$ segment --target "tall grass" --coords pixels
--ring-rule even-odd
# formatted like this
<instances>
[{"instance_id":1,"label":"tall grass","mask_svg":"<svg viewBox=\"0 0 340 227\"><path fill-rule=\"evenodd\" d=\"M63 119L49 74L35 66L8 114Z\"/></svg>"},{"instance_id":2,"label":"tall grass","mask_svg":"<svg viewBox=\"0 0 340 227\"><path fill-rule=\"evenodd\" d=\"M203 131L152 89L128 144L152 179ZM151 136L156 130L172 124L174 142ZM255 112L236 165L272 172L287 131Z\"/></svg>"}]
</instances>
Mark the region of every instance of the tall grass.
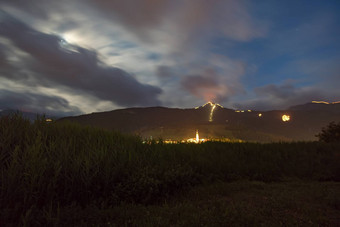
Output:
<instances>
[{"instance_id":1,"label":"tall grass","mask_svg":"<svg viewBox=\"0 0 340 227\"><path fill-rule=\"evenodd\" d=\"M263 144L247 143L230 143L210 142L202 144L165 144L159 143L143 144L139 137L128 135L123 135L117 132L109 131L62 122L47 123L43 118L37 119L33 124L18 115L0 118L0 197L1 221L15 222L19 219L23 222L34 216L34 212L43 211L47 220L50 212L57 212L60 207L75 205L84 207L90 205L102 207L110 207L127 202L146 204L154 203L171 195L189 186L218 180L225 181L231 181L241 179L268 181L280 181L289 178L308 180L325 180L340 181L340 144L328 144L313 142Z\"/></svg>"}]
</instances>

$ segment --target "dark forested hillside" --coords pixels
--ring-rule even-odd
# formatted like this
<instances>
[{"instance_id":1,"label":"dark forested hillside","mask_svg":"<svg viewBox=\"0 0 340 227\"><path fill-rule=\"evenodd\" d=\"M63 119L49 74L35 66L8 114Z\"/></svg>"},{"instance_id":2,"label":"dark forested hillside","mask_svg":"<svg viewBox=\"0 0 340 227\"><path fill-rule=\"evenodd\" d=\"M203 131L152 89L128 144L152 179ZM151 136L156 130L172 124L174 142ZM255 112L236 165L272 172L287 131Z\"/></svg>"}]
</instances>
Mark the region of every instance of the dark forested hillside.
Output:
<instances>
[{"instance_id":1,"label":"dark forested hillside","mask_svg":"<svg viewBox=\"0 0 340 227\"><path fill-rule=\"evenodd\" d=\"M198 129L201 137L216 139L220 139L224 138L263 142L301 140L316 140L315 135L320 131L322 127L333 121L340 121L340 104L322 104L310 103L293 107L286 110L260 111L244 110L235 110L224 108L218 105L213 110L213 104L207 105L194 109L183 109L159 107L121 109L107 112L102 112L72 117L63 118L61 121L67 120L102 128L117 130L126 133L138 134L144 138L156 138L179 140L186 139L194 136L196 128ZM286 122L282 121L282 115L286 115L290 116L290 120Z\"/></svg>"}]
</instances>

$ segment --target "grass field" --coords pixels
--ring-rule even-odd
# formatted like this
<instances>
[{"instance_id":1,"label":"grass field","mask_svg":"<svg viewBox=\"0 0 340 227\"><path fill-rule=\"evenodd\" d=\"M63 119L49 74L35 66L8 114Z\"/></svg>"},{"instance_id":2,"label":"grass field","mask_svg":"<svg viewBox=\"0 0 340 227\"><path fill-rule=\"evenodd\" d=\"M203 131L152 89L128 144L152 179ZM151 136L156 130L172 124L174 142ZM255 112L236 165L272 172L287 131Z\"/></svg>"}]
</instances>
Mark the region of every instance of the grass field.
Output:
<instances>
[{"instance_id":1,"label":"grass field","mask_svg":"<svg viewBox=\"0 0 340 227\"><path fill-rule=\"evenodd\" d=\"M241 226L262 225L339 225L340 195L340 144L312 142L260 144L254 143L223 143L213 142L201 144L167 144L157 143L143 144L139 137L67 123L48 123L43 119L39 119L33 124L17 115L0 118L0 226L23 225L29 226L106 225L120 226L128 225L161 226L168 225L181 226L202 224L210 226L229 225Z\"/></svg>"},{"instance_id":2,"label":"grass field","mask_svg":"<svg viewBox=\"0 0 340 227\"><path fill-rule=\"evenodd\" d=\"M178 194L174 198L166 200L161 203L149 205L129 204L122 204L116 207L101 209L91 206L84 209L77 209L73 206L65 208L58 216L54 216L55 220L59 220L60 225L68 224L75 226L82 226L90 224L105 226L338 226L340 221L339 211L340 183L330 182L284 182L266 183L258 181L237 181L229 183L221 182L201 186L197 186Z\"/></svg>"}]
</instances>

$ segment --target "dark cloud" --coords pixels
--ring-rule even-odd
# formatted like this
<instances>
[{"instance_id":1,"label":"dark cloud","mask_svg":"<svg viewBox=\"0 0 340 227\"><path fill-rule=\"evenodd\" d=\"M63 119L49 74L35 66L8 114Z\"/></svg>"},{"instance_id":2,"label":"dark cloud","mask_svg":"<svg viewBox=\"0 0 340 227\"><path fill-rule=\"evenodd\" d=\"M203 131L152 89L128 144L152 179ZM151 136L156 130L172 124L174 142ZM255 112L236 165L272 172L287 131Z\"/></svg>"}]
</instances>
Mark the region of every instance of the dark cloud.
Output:
<instances>
[{"instance_id":1,"label":"dark cloud","mask_svg":"<svg viewBox=\"0 0 340 227\"><path fill-rule=\"evenodd\" d=\"M126 0L122 1L118 0L98 0L94 1L88 0L89 4L97 8L107 16L108 18L113 19L117 22L118 21L126 28L136 34L139 38L145 42L152 42L156 40L149 31L158 28L166 17L166 10L172 3L168 0L141 0L137 1L131 0Z\"/></svg>"},{"instance_id":2,"label":"dark cloud","mask_svg":"<svg viewBox=\"0 0 340 227\"><path fill-rule=\"evenodd\" d=\"M234 85L225 84L220 75L230 76L230 70L220 71L205 85L201 84L199 79L195 80L196 85L189 85L184 78L181 84L177 84L181 75L197 76L207 81L207 76L199 72L194 74L196 65L203 65L213 68L209 63L209 59L204 57L209 50L208 40L216 38L225 38L229 41L248 41L254 38L263 36L265 32L264 26L251 16L244 1L234 0L223 1L219 0L208 1L204 0L187 1L175 0L96 0L54 1L32 0L28 2L21 0L6 1L0 0L0 4L12 7L15 11L8 11L20 18L29 18L28 23L32 23L35 29L31 28L17 20L5 15L6 20L1 23L0 33L12 41L17 48L31 56L22 61L20 68L26 71L9 75L6 78L21 80L25 83L37 84L49 87L61 86L74 89L76 93L83 92L104 100L109 100L122 106L134 106L159 105L158 96L161 92L160 88L139 83L134 77L120 69L104 66L98 59L97 52L66 43L62 44L60 37L40 32L40 29L45 31L52 30L60 34L71 32L79 33L87 30L90 34L104 32L103 36L109 36L114 40L119 36L136 45L135 49L142 47L152 48L152 54L147 57L150 62L156 59L171 60L162 64L171 64L174 70L167 67L159 67L156 71L158 77L162 79L157 82L168 92L170 87L178 89L183 87L196 97L218 101L224 101L232 92ZM85 38L84 45L92 46L97 40L90 41ZM160 96L164 99L168 99L172 94ZM120 63L119 58L116 62L111 54L111 61ZM27 70L35 73L28 75ZM42 18L47 20L40 24ZM155 81L153 77L147 81ZM115 49L109 53L116 53ZM199 90L204 93L198 95ZM96 31L92 29L95 25Z\"/></svg>"},{"instance_id":3,"label":"dark cloud","mask_svg":"<svg viewBox=\"0 0 340 227\"><path fill-rule=\"evenodd\" d=\"M60 97L56 96L52 96L27 92L23 93L10 91L6 90L0 90L0 103L1 109L11 109L23 111L28 112L39 113L43 113L56 116L63 116L80 114L82 112L76 107L70 105L68 101Z\"/></svg>"},{"instance_id":4,"label":"dark cloud","mask_svg":"<svg viewBox=\"0 0 340 227\"><path fill-rule=\"evenodd\" d=\"M99 60L96 52L92 50L69 44L56 35L42 33L32 28L2 11L0 11L0 36L7 38L19 49L30 56L25 58L17 70L24 68L31 71L30 80L39 85L51 87L61 86L82 92L85 95L91 95L103 100L108 100L122 106L142 106L157 105L160 103L157 97L161 92L160 88L140 83L131 75L121 69L112 67L106 66ZM24 80L28 79L18 76L14 77L18 72L12 71L11 75L7 75L7 79ZM2 74L0 76L6 76Z\"/></svg>"},{"instance_id":5,"label":"dark cloud","mask_svg":"<svg viewBox=\"0 0 340 227\"><path fill-rule=\"evenodd\" d=\"M207 69L200 73L202 74L194 75L190 75L186 76L181 80L181 84L183 88L193 95L206 101L221 102L226 101L227 97L231 91L228 87L222 84L220 80L220 77L214 69Z\"/></svg>"},{"instance_id":6,"label":"dark cloud","mask_svg":"<svg viewBox=\"0 0 340 227\"><path fill-rule=\"evenodd\" d=\"M52 1L36 0L29 1L25 0L9 0L11 1L5 0L0 0L0 6L2 5L11 7L17 9L17 8L25 10L25 12L34 15L43 19L47 19L49 16L49 11L46 10L48 9L52 9L57 10L58 6L57 2ZM59 0L62 1L64 0Z\"/></svg>"},{"instance_id":7,"label":"dark cloud","mask_svg":"<svg viewBox=\"0 0 340 227\"><path fill-rule=\"evenodd\" d=\"M141 29L147 28L154 27L160 24L165 17L166 11L169 6L171 6L171 1L167 0L139 0L141 1L127 0L123 1L117 0L98 0L94 1L88 1L111 14L111 16L118 18L125 24L128 26L143 28Z\"/></svg>"},{"instance_id":8,"label":"dark cloud","mask_svg":"<svg viewBox=\"0 0 340 227\"><path fill-rule=\"evenodd\" d=\"M261 25L247 13L245 1L233 0L226 1L214 0L209 1L203 0L188 1L174 0L123 0L100 0L92 1L88 0L88 2L99 9L109 17L121 23L145 42L153 42L161 37L156 37L152 31L157 30L162 32L166 37L161 38L162 41L174 41L182 44L191 45L197 41L205 38L213 33L224 36L233 40L244 41L263 36L266 30L262 23ZM178 32L175 36L172 32ZM180 46L185 48L185 45Z\"/></svg>"},{"instance_id":9,"label":"dark cloud","mask_svg":"<svg viewBox=\"0 0 340 227\"><path fill-rule=\"evenodd\" d=\"M172 70L171 67L166 66L162 65L163 66L158 66L156 70L156 75L161 79L171 78L171 77L175 76L175 74Z\"/></svg>"},{"instance_id":10,"label":"dark cloud","mask_svg":"<svg viewBox=\"0 0 340 227\"><path fill-rule=\"evenodd\" d=\"M295 93L297 92L295 87L291 84L277 85L272 84L261 87L255 88L254 90L257 95L262 96L269 96L278 99L286 99L296 95Z\"/></svg>"},{"instance_id":11,"label":"dark cloud","mask_svg":"<svg viewBox=\"0 0 340 227\"><path fill-rule=\"evenodd\" d=\"M0 0L0 5L23 10L23 11L41 19L47 19L51 17L52 13L64 14L69 8L83 9L87 8L98 9L100 14L91 10L92 15L113 19L115 23L119 23L142 39L143 41L151 43L157 39L152 32L156 30L167 33L167 39L171 40L175 39L180 42L193 43L202 37L217 31L221 35L225 36L233 40L244 41L263 36L266 30L266 26L262 23L260 23L248 13L246 1L240 0L229 0L227 1L215 0L208 1L204 0L186 1L178 0L117 0L77 0L71 1L63 0L55 1L33 0ZM181 32L181 34L174 36L172 32Z\"/></svg>"},{"instance_id":12,"label":"dark cloud","mask_svg":"<svg viewBox=\"0 0 340 227\"><path fill-rule=\"evenodd\" d=\"M313 11L320 12L318 7L309 12L293 9L298 14L293 14L290 5L285 3L261 4L246 0L109 0L60 0L56 1L36 0L0 0L0 90L7 84L15 90L28 85L32 89L44 87L49 91L63 91L67 93L62 95L71 103L77 103L89 112L92 107L96 111L123 106L141 106L160 105L159 99L174 106L188 106L203 99L227 104L234 100L242 101L242 106L261 109L282 108L316 99L338 100L339 92L338 85L340 81L338 47L338 14L327 10L316 15ZM272 83L291 79L304 83L301 87L291 83L280 85L271 84L261 87L255 88L254 92L242 93L244 87L250 90L259 84ZM158 83L158 87L143 84L143 80L153 84ZM128 73L121 68L137 72L137 76ZM113 63L119 68L112 67L101 61ZM248 71L249 64L258 70ZM81 101L95 106L87 107ZM290 20L286 20L288 15L293 15ZM266 39L256 39L267 35ZM282 8L279 15L277 9ZM62 40L61 36L70 42Z\"/></svg>"},{"instance_id":13,"label":"dark cloud","mask_svg":"<svg viewBox=\"0 0 340 227\"><path fill-rule=\"evenodd\" d=\"M5 48L6 49L5 45L2 45L0 42L0 67L3 68L8 67L8 64L5 53L4 52Z\"/></svg>"},{"instance_id":14,"label":"dark cloud","mask_svg":"<svg viewBox=\"0 0 340 227\"><path fill-rule=\"evenodd\" d=\"M338 57L322 57L318 56L318 58L308 58L294 62L293 63L293 68L297 71L309 76L310 77L315 79L320 82L320 87L326 87L327 89L334 90L338 88L340 83L340 64L339 66L340 58Z\"/></svg>"}]
</instances>

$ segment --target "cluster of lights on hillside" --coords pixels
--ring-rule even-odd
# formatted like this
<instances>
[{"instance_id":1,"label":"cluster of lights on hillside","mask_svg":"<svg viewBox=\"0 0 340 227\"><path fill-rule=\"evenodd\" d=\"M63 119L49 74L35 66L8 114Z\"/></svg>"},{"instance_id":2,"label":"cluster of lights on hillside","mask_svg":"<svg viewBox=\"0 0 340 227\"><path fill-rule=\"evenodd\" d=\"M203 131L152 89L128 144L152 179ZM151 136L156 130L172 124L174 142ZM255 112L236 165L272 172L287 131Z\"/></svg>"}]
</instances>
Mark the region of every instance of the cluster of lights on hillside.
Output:
<instances>
[{"instance_id":1,"label":"cluster of lights on hillside","mask_svg":"<svg viewBox=\"0 0 340 227\"><path fill-rule=\"evenodd\" d=\"M289 121L290 121L290 115L287 115L285 114L281 116L282 121L286 122ZM247 112L243 110L237 110L234 112L238 113L242 113ZM262 113L258 113L257 115L260 119L263 115ZM248 112L252 112L251 110L246 111Z\"/></svg>"},{"instance_id":2,"label":"cluster of lights on hillside","mask_svg":"<svg viewBox=\"0 0 340 227\"><path fill-rule=\"evenodd\" d=\"M242 110L235 110L235 112L240 113L248 112L252 112L252 110L246 110L248 111Z\"/></svg>"},{"instance_id":3,"label":"cluster of lights on hillside","mask_svg":"<svg viewBox=\"0 0 340 227\"><path fill-rule=\"evenodd\" d=\"M254 111L251 110L245 110L247 111L243 110L235 110L236 113L242 113L249 112L250 113ZM262 113L258 113L257 115L258 117L262 117L263 114Z\"/></svg>"}]
</instances>

